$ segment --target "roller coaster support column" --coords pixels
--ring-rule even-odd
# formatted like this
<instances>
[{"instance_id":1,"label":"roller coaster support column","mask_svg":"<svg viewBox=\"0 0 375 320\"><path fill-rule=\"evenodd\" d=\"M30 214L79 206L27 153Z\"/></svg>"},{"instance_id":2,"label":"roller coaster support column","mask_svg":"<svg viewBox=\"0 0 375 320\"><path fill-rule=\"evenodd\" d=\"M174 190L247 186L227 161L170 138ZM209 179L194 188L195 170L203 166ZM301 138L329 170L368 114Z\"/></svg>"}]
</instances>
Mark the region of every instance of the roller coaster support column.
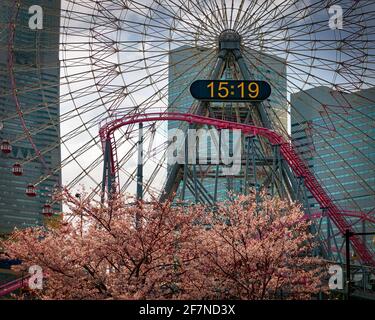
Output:
<instances>
[{"instance_id":1,"label":"roller coaster support column","mask_svg":"<svg viewBox=\"0 0 375 320\"><path fill-rule=\"evenodd\" d=\"M245 151L246 153L245 172L245 179L244 190L244 194L248 194L250 188L249 175L249 171L250 163L249 165L250 160L250 156L251 138L250 136L246 136L245 139L245 143L246 147Z\"/></svg>"},{"instance_id":2,"label":"roller coaster support column","mask_svg":"<svg viewBox=\"0 0 375 320\"><path fill-rule=\"evenodd\" d=\"M311 214L311 211L309 205L307 193L306 188L305 177L301 176L297 176L299 177L296 177L297 182L295 188L295 200L297 200L302 204L303 204L304 211L309 215Z\"/></svg>"},{"instance_id":3,"label":"roller coaster support column","mask_svg":"<svg viewBox=\"0 0 375 320\"><path fill-rule=\"evenodd\" d=\"M104 153L103 176L102 183L102 187L101 202L104 203L106 191L106 185L107 187L107 193L110 198L110 196L114 187L113 185L115 181L115 174L113 169L113 165L111 159L112 155L111 148L111 143L109 139L108 138L105 142Z\"/></svg>"},{"instance_id":4,"label":"roller coaster support column","mask_svg":"<svg viewBox=\"0 0 375 320\"><path fill-rule=\"evenodd\" d=\"M327 214L327 210L328 209L324 208L322 210L322 215L325 216L326 216L327 234L327 244L326 244L328 249L327 256L328 254L328 259L332 259L332 250L331 235L332 237L331 230L332 232L331 220L329 216Z\"/></svg>"},{"instance_id":5,"label":"roller coaster support column","mask_svg":"<svg viewBox=\"0 0 375 320\"><path fill-rule=\"evenodd\" d=\"M193 123L190 123L187 131L185 131L186 136L185 141L185 153L184 172L189 172L189 165L191 165L192 170L190 171L191 175L190 175L193 185L193 191L194 195L195 203L198 203L199 201L198 180L196 167L197 159L196 135L193 133L195 126ZM188 146L187 150L186 148L186 143ZM192 149L189 148L190 147L192 147Z\"/></svg>"},{"instance_id":6,"label":"roller coaster support column","mask_svg":"<svg viewBox=\"0 0 375 320\"><path fill-rule=\"evenodd\" d=\"M350 229L347 229L345 233L345 237L346 253L346 274L347 300L350 300L351 283L350 268L350 237L352 234L353 233L348 230Z\"/></svg>"},{"instance_id":7,"label":"roller coaster support column","mask_svg":"<svg viewBox=\"0 0 375 320\"><path fill-rule=\"evenodd\" d=\"M250 137L251 150L252 156L252 169L254 180L254 185L256 196L256 200L258 203L258 191L259 189L257 177L256 162L256 157L255 159L256 153L256 144L255 146L256 138L254 137Z\"/></svg>"},{"instance_id":8,"label":"roller coaster support column","mask_svg":"<svg viewBox=\"0 0 375 320\"><path fill-rule=\"evenodd\" d=\"M305 177L300 177L301 182L302 194L303 201L305 209L305 211L307 214L311 214L311 210L309 205L307 193L306 186Z\"/></svg>"},{"instance_id":9,"label":"roller coaster support column","mask_svg":"<svg viewBox=\"0 0 375 320\"><path fill-rule=\"evenodd\" d=\"M214 203L218 202L217 201L218 184L219 174L219 167L221 156L221 129L218 130L219 136L219 138L217 152L218 152L216 168L215 173L215 177L214 194Z\"/></svg>"},{"instance_id":10,"label":"roller coaster support column","mask_svg":"<svg viewBox=\"0 0 375 320\"><path fill-rule=\"evenodd\" d=\"M137 192L136 197L137 195L137 200L141 201L143 198L143 124L141 121L139 124L139 130L138 151L138 155L137 176Z\"/></svg>"},{"instance_id":11,"label":"roller coaster support column","mask_svg":"<svg viewBox=\"0 0 375 320\"><path fill-rule=\"evenodd\" d=\"M281 155L280 149L280 145L277 145L277 161L279 169L279 175L278 180L280 183L279 193L281 198L285 196L284 192L285 191L282 187L283 175L283 159Z\"/></svg>"},{"instance_id":12,"label":"roller coaster support column","mask_svg":"<svg viewBox=\"0 0 375 320\"><path fill-rule=\"evenodd\" d=\"M272 148L273 152L272 161L272 167L271 184L271 196L273 197L275 193L276 188L275 183L276 185L276 173L277 159L278 145L273 145Z\"/></svg>"},{"instance_id":13,"label":"roller coaster support column","mask_svg":"<svg viewBox=\"0 0 375 320\"><path fill-rule=\"evenodd\" d=\"M186 188L188 176L187 168L188 169L186 164L188 163L188 137L186 134L185 138L184 147L184 158L183 175L182 188L180 196L180 198L183 202L185 199Z\"/></svg>"}]
</instances>

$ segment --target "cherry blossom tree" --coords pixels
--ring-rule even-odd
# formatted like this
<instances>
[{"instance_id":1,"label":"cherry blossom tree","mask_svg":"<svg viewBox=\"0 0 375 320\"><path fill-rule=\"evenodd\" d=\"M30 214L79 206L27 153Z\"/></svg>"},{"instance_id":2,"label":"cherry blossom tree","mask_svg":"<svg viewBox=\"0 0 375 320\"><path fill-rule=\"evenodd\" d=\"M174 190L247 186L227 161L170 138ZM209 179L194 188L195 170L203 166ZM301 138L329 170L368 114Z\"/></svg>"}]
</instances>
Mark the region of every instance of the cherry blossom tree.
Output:
<instances>
[{"instance_id":1,"label":"cherry blossom tree","mask_svg":"<svg viewBox=\"0 0 375 320\"><path fill-rule=\"evenodd\" d=\"M326 267L322 259L313 256L313 249L317 245L310 230L310 223L305 220L300 205L264 195L256 196L251 194L235 197L230 201L220 204L214 214L207 216L205 224L208 230L199 234L200 239L200 251L201 257L198 261L194 261L196 274L191 275L187 283L193 284L190 290L197 297L205 298L252 299L307 299L320 292L326 292Z\"/></svg>"},{"instance_id":2,"label":"cherry blossom tree","mask_svg":"<svg viewBox=\"0 0 375 320\"><path fill-rule=\"evenodd\" d=\"M65 190L55 198L62 201L68 209L63 221L51 228L32 228L16 231L3 244L7 257L22 259L22 264L14 267L17 271L25 270L32 265L41 266L44 276L43 290L33 290L32 294L41 299L224 299L278 299L282 293L285 298L296 299L305 299L322 290L323 263L320 259L312 256L313 237L309 231L309 224L304 218L299 205L261 195L257 201L253 194L234 196L231 202L219 203L214 209L200 205L192 205L152 202L148 203L138 202L130 203L130 199L115 195L104 205L83 195L77 199Z\"/></svg>"},{"instance_id":3,"label":"cherry blossom tree","mask_svg":"<svg viewBox=\"0 0 375 320\"><path fill-rule=\"evenodd\" d=\"M195 247L198 227L194 227L193 221L200 210L187 215L183 207L171 207L170 203L161 204L157 202L146 204L140 203L133 205L125 204L127 200L115 195L105 206L84 196L79 200L64 191L59 197L69 208L73 216L84 219L82 225L79 221L63 222L60 227L49 230L38 228L17 231L13 234L12 239L5 244L7 254L11 257L18 257L24 262L15 268L19 270L33 264L41 266L46 277L43 292L35 291L41 298L64 299L95 299L120 298L131 299L154 298L166 298L178 296L178 280L183 269L182 265L196 258L197 251Z\"/></svg>"}]
</instances>

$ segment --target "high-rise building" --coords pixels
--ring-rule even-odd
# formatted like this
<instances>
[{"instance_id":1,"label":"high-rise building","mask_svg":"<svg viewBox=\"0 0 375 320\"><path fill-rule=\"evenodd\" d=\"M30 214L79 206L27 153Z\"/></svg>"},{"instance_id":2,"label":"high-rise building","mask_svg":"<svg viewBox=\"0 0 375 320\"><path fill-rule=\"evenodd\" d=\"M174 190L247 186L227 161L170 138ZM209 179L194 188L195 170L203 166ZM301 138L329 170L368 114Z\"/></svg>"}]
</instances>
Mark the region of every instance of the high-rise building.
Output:
<instances>
[{"instance_id":1,"label":"high-rise building","mask_svg":"<svg viewBox=\"0 0 375 320\"><path fill-rule=\"evenodd\" d=\"M51 196L54 186L60 182L60 170L55 171L53 175L49 177L50 169L58 168L61 160L60 155L59 96L59 80L60 76L59 55L60 0L41 0L36 2L31 0L16 1L12 0L2 0L0 14L0 123L0 143L8 140L13 149L8 155L0 151L0 234L10 233L15 227L20 228L43 224L42 209ZM30 29L29 20L36 12L29 13L29 8L37 3L43 10L43 20L42 29ZM24 193L29 184L35 184L37 192L35 197L29 197ZM19 176L12 174L12 168L16 163L23 167L23 174ZM35 151L40 150L45 163L44 165ZM61 211L60 204L56 203L53 209ZM13 24L15 28L13 40L11 29ZM35 146L30 141L28 135L30 135ZM25 128L20 119L24 119Z\"/></svg>"},{"instance_id":2,"label":"high-rise building","mask_svg":"<svg viewBox=\"0 0 375 320\"><path fill-rule=\"evenodd\" d=\"M321 86L290 95L292 108L291 117L292 139L297 148L299 153L307 162L310 168L322 186L338 206L345 210L368 213L372 212L375 208L375 165L375 147L372 142L375 138L375 128L374 124L375 112L375 88L366 89L351 93L343 93ZM309 205L312 211L316 211L320 209L315 199L309 194ZM322 232L329 232L328 219L322 222ZM363 223L362 228L368 232L371 226L367 223Z\"/></svg>"},{"instance_id":3,"label":"high-rise building","mask_svg":"<svg viewBox=\"0 0 375 320\"><path fill-rule=\"evenodd\" d=\"M173 112L188 112L192 105L196 102L190 93L189 89L191 84L196 80L210 79L210 75L214 68L218 51L211 49L183 46L172 51L169 55L168 111ZM288 125L287 100L286 67L285 61L277 57L272 56L246 48L244 48L243 56L246 62L248 68L253 77L251 80L263 80L268 82L271 86L272 92L268 101L270 106L267 110L274 129L286 134ZM221 103L215 102L210 105L211 112L210 116L232 121L244 120L246 112L249 110L249 104L239 103ZM227 177L229 178L221 178L217 192L217 199L221 200L226 199L229 191L238 192L242 192L244 187L242 178ZM202 181L204 188L212 195L214 191L215 179L212 174L207 173ZM234 79L233 74L238 73L238 67L233 66L233 62L229 61L226 69L223 74L222 79ZM183 128L185 125L177 121L168 121L168 130L172 130L179 127ZM185 199L188 200L193 200L195 196L187 189ZM207 166L203 165L199 166L200 172L209 171ZM230 148L234 147L230 141ZM181 183L177 193L181 190ZM209 142L208 146L209 150L211 146ZM243 169L240 174L244 174Z\"/></svg>"}]
</instances>

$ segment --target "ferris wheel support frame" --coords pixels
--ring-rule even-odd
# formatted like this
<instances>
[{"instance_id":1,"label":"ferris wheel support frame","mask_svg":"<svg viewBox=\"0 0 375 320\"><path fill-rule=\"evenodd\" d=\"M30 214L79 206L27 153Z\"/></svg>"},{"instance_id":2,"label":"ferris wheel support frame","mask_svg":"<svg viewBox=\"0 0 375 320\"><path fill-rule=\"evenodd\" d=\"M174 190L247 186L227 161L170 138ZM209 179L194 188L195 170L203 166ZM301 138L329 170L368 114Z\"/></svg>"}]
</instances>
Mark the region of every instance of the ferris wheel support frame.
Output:
<instances>
[{"instance_id":1,"label":"ferris wheel support frame","mask_svg":"<svg viewBox=\"0 0 375 320\"><path fill-rule=\"evenodd\" d=\"M224 71L226 66L229 62L230 57L234 57L244 80L252 80L253 76L246 63L241 52L242 43L242 38L235 30L227 29L222 32L218 39L218 51L215 65L210 77L212 79L219 79ZM292 200L296 200L294 192L298 187L294 181L293 174L283 162L279 160L279 164L282 168L280 171L282 178L274 182L279 193L285 193ZM166 200L165 196L169 196L175 193L183 177L187 178L187 175L181 173L183 166L176 163L170 168L165 185L165 193L162 195L161 200ZM273 126L266 110L263 102L254 101L250 106L258 115L259 121L258 125L273 130ZM191 114L203 115L208 112L210 115L210 109L207 102L203 101L199 101L198 105L192 106L189 111ZM262 141L259 142L262 148L267 151L266 147L264 147ZM186 186L184 182L183 188L184 192ZM189 169L185 166L184 171ZM209 196L208 191L205 196ZM248 116L251 114L249 110ZM198 188L194 187L195 191ZM308 211L308 204L306 208Z\"/></svg>"},{"instance_id":2,"label":"ferris wheel support frame","mask_svg":"<svg viewBox=\"0 0 375 320\"><path fill-rule=\"evenodd\" d=\"M246 80L251 80L252 76L241 53L241 37L231 30L223 31L219 39L219 51L217 55L215 66L210 77L212 79L219 79L224 71L226 63L228 63L229 57L232 55L239 66L242 77ZM183 177L181 172L183 165L176 163L170 168L166 183L164 188L165 192L161 198L162 201L166 200L166 196L172 195L177 189ZM281 179L277 182L279 191L282 192L282 188L284 187L290 198L294 200L293 192L291 191L297 189L292 178L292 174L284 164L280 162L283 167L282 174L287 176L285 179ZM272 124L262 102L254 102L252 105L254 109L259 115L261 126L266 128L273 129ZM211 112L206 101L199 101L198 105L192 106L189 111L191 114L203 115ZM194 190L198 190L195 186Z\"/></svg>"}]
</instances>

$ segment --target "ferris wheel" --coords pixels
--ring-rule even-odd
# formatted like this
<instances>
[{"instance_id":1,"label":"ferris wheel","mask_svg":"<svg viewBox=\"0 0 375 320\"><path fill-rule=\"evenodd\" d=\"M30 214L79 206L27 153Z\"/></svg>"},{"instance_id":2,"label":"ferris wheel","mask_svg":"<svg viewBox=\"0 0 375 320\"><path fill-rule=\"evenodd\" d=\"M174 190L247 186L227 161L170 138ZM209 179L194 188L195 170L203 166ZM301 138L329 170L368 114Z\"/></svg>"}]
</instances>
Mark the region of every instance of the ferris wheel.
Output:
<instances>
[{"instance_id":1,"label":"ferris wheel","mask_svg":"<svg viewBox=\"0 0 375 320\"><path fill-rule=\"evenodd\" d=\"M45 213L52 214L53 204L49 198L54 187L62 185L76 192L83 184L93 197L108 187L112 177L119 191L135 194L140 183L143 200L173 194L202 202L213 203L228 191L243 192L248 185L261 188L271 175L273 150L262 137L249 142L248 152L262 158L263 164L253 164L251 184L239 177L223 178L225 188L215 185L214 166L207 165L185 170L167 165L168 133L170 129L188 128L182 116L166 117L168 113L189 114L257 127L263 127L275 132L293 147L297 155L313 175L327 197L340 208L338 213L349 228L374 232L374 207L375 181L373 176L375 160L374 142L375 68L375 7L372 1L293 1L244 1L116 0L90 1L63 0L59 9L46 6L44 28L33 33L37 47L16 51L22 29L18 26L28 8L28 1L9 1L9 22L7 36L7 74L11 82L0 96L11 98L13 109L1 116L1 151L5 155L17 148L26 155L6 163L15 180L34 170L25 186L27 196L43 197ZM298 201L297 193L304 194L305 208L314 221L314 226L331 259L341 259L343 241L340 226L310 189L303 191L297 183L306 184L306 176L296 176L285 158L279 162L274 192ZM264 102L218 101L210 103L195 100L190 93L190 85L197 80L237 81L244 80L268 81L272 89L271 97ZM99 136L100 129L122 119L128 120L111 132L111 151L105 159L106 137ZM371 239L363 237L360 247L369 255L375 255ZM16 125L20 130L17 136L5 134L9 125ZM138 162L140 145L143 149L141 180ZM106 164L111 157L115 164L106 172ZM159 114L160 118L144 119L148 114ZM32 91L38 93L38 100L31 97ZM25 72L30 74L28 82L23 79ZM200 126L215 126L209 123Z\"/></svg>"}]
</instances>

